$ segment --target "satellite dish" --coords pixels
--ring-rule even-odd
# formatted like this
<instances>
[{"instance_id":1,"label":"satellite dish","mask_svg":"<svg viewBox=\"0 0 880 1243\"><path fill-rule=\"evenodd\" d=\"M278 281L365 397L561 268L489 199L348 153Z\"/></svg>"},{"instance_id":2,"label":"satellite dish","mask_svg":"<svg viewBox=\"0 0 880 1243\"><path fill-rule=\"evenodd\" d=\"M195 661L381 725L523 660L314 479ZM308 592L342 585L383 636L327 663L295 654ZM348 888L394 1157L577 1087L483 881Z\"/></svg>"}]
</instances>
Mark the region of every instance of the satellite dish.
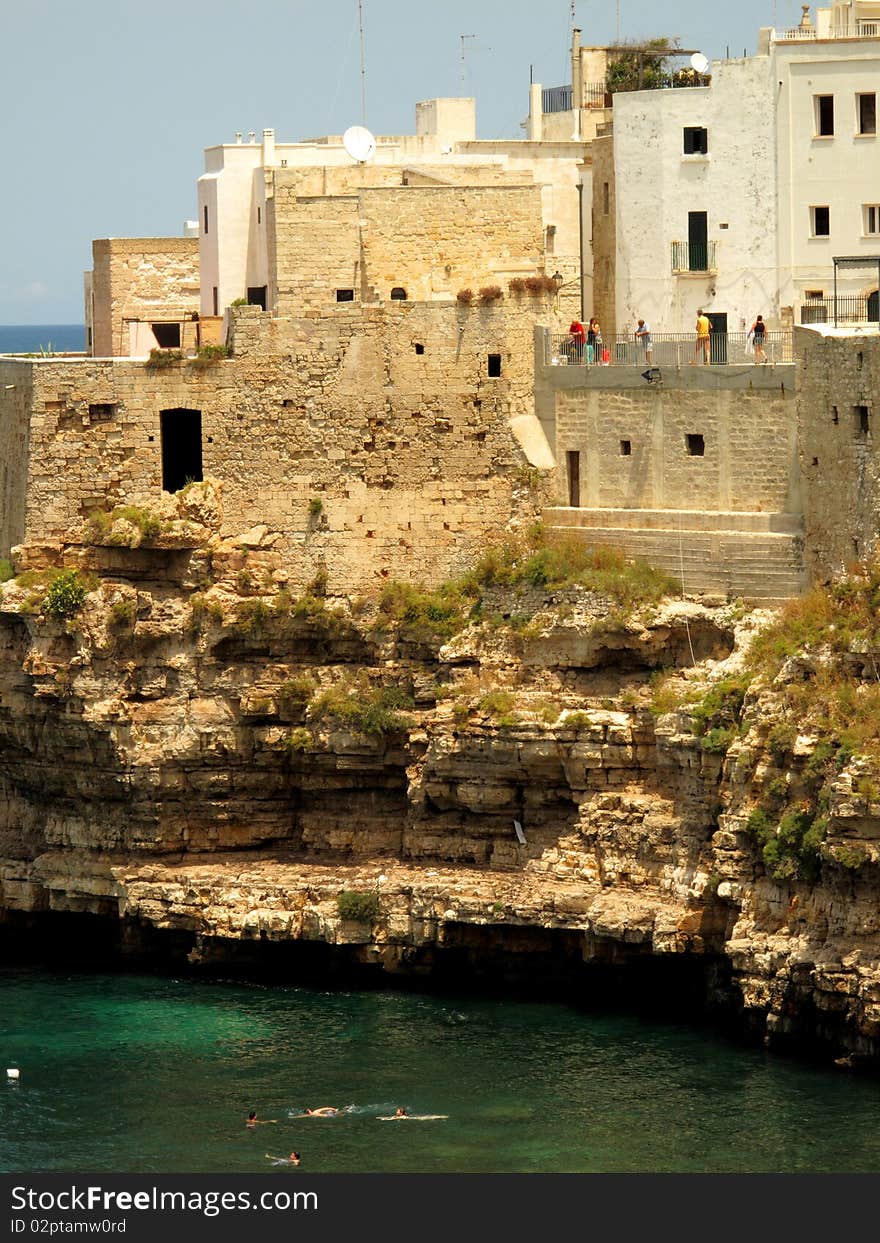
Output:
<instances>
[{"instance_id":1,"label":"satellite dish","mask_svg":"<svg viewBox=\"0 0 880 1243\"><path fill-rule=\"evenodd\" d=\"M696 52L690 58L691 67L700 75L706 74L710 66L710 62L706 56L700 52Z\"/></svg>"},{"instance_id":2,"label":"satellite dish","mask_svg":"<svg viewBox=\"0 0 880 1243\"><path fill-rule=\"evenodd\" d=\"M343 135L343 145L348 154L357 162L362 163L372 158L376 149L376 141L372 133L364 127L355 125L348 128Z\"/></svg>"}]
</instances>

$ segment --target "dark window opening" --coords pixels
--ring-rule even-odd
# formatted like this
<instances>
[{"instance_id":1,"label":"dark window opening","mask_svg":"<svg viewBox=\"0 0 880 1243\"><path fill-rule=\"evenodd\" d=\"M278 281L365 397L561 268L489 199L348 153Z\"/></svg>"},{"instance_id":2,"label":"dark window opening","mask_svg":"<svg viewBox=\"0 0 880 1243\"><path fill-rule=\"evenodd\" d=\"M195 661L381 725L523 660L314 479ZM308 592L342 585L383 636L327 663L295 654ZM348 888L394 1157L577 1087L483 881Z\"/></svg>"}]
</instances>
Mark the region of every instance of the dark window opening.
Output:
<instances>
[{"instance_id":1,"label":"dark window opening","mask_svg":"<svg viewBox=\"0 0 880 1243\"><path fill-rule=\"evenodd\" d=\"M603 214L608 216L610 209L610 186L609 182L603 182Z\"/></svg>"},{"instance_id":2,"label":"dark window opening","mask_svg":"<svg viewBox=\"0 0 880 1243\"><path fill-rule=\"evenodd\" d=\"M92 329L90 326L87 330L87 347L90 351L92 347Z\"/></svg>"},{"instance_id":3,"label":"dark window opening","mask_svg":"<svg viewBox=\"0 0 880 1243\"><path fill-rule=\"evenodd\" d=\"M160 416L163 490L173 493L178 491L189 482L202 480L202 440L201 411L181 408L162 410Z\"/></svg>"},{"instance_id":4,"label":"dark window opening","mask_svg":"<svg viewBox=\"0 0 880 1243\"><path fill-rule=\"evenodd\" d=\"M249 287L247 290L247 300L249 305L254 305L260 307L264 312L267 308L267 285L259 287Z\"/></svg>"},{"instance_id":5,"label":"dark window opening","mask_svg":"<svg viewBox=\"0 0 880 1243\"><path fill-rule=\"evenodd\" d=\"M569 498L569 507L580 508L580 453L576 451L568 451L566 455L567 461L567 467Z\"/></svg>"},{"instance_id":6,"label":"dark window opening","mask_svg":"<svg viewBox=\"0 0 880 1243\"><path fill-rule=\"evenodd\" d=\"M282 408L293 408L295 404L294 399L282 399Z\"/></svg>"},{"instance_id":7,"label":"dark window opening","mask_svg":"<svg viewBox=\"0 0 880 1243\"><path fill-rule=\"evenodd\" d=\"M259 226L261 223L261 208L259 205L257 208L257 222Z\"/></svg>"},{"instance_id":8,"label":"dark window opening","mask_svg":"<svg viewBox=\"0 0 880 1243\"><path fill-rule=\"evenodd\" d=\"M861 436L867 436L870 430L870 419L868 406L863 405L856 405L854 409L857 433Z\"/></svg>"},{"instance_id":9,"label":"dark window opening","mask_svg":"<svg viewBox=\"0 0 880 1243\"><path fill-rule=\"evenodd\" d=\"M620 455L625 456L630 456L632 451L631 446L631 441L627 439L622 439L620 442Z\"/></svg>"},{"instance_id":10,"label":"dark window opening","mask_svg":"<svg viewBox=\"0 0 880 1243\"><path fill-rule=\"evenodd\" d=\"M835 425L839 424L839 416L838 407L834 404L831 408L831 422Z\"/></svg>"},{"instance_id":11,"label":"dark window opening","mask_svg":"<svg viewBox=\"0 0 880 1243\"><path fill-rule=\"evenodd\" d=\"M817 467L819 464L819 458L814 456L811 463L813 467Z\"/></svg>"},{"instance_id":12,"label":"dark window opening","mask_svg":"<svg viewBox=\"0 0 880 1243\"><path fill-rule=\"evenodd\" d=\"M834 132L834 95L822 95L816 97L816 136L832 136Z\"/></svg>"},{"instance_id":13,"label":"dark window opening","mask_svg":"<svg viewBox=\"0 0 880 1243\"><path fill-rule=\"evenodd\" d=\"M813 237L830 236L830 210L828 206L815 206L811 208L813 231Z\"/></svg>"},{"instance_id":14,"label":"dark window opening","mask_svg":"<svg viewBox=\"0 0 880 1243\"><path fill-rule=\"evenodd\" d=\"M822 299L824 296L824 291L820 289L821 290L805 290L805 297L808 299Z\"/></svg>"},{"instance_id":15,"label":"dark window opening","mask_svg":"<svg viewBox=\"0 0 880 1243\"><path fill-rule=\"evenodd\" d=\"M708 150L708 133L706 127L683 127L683 154L706 154Z\"/></svg>"},{"instance_id":16,"label":"dark window opening","mask_svg":"<svg viewBox=\"0 0 880 1243\"><path fill-rule=\"evenodd\" d=\"M406 290L402 287L394 287L391 289L390 296L391 300L407 300L407 295Z\"/></svg>"},{"instance_id":17,"label":"dark window opening","mask_svg":"<svg viewBox=\"0 0 880 1243\"><path fill-rule=\"evenodd\" d=\"M501 354L489 354L487 360L487 373L489 377L500 377L502 373L501 366Z\"/></svg>"},{"instance_id":18,"label":"dark window opening","mask_svg":"<svg viewBox=\"0 0 880 1243\"><path fill-rule=\"evenodd\" d=\"M701 434L686 434L687 452L689 456L704 456L705 451L704 436Z\"/></svg>"},{"instance_id":19,"label":"dark window opening","mask_svg":"<svg viewBox=\"0 0 880 1243\"><path fill-rule=\"evenodd\" d=\"M336 291L336 302L354 302L354 290L350 288L346 289L338 289Z\"/></svg>"},{"instance_id":20,"label":"dark window opening","mask_svg":"<svg viewBox=\"0 0 880 1243\"><path fill-rule=\"evenodd\" d=\"M219 305L218 292L218 287L213 287L213 315L217 316L219 312L218 309Z\"/></svg>"},{"instance_id":21,"label":"dark window opening","mask_svg":"<svg viewBox=\"0 0 880 1243\"><path fill-rule=\"evenodd\" d=\"M424 355L425 351L424 344L418 342L414 344L415 353L418 355Z\"/></svg>"},{"instance_id":22,"label":"dark window opening","mask_svg":"<svg viewBox=\"0 0 880 1243\"><path fill-rule=\"evenodd\" d=\"M204 223L203 228L204 234L208 234L209 229L208 226L208 208L206 204L203 209L204 215Z\"/></svg>"},{"instance_id":23,"label":"dark window opening","mask_svg":"<svg viewBox=\"0 0 880 1243\"><path fill-rule=\"evenodd\" d=\"M863 135L876 135L876 93L867 93L858 95L858 134Z\"/></svg>"},{"instance_id":24,"label":"dark window opening","mask_svg":"<svg viewBox=\"0 0 880 1243\"><path fill-rule=\"evenodd\" d=\"M89 405L89 417L91 421L103 421L115 419L117 412L117 405L114 403L97 403Z\"/></svg>"},{"instance_id":25,"label":"dark window opening","mask_svg":"<svg viewBox=\"0 0 880 1243\"><path fill-rule=\"evenodd\" d=\"M181 334L180 323L152 323L151 329L159 347L163 349L179 349L181 344Z\"/></svg>"}]
</instances>

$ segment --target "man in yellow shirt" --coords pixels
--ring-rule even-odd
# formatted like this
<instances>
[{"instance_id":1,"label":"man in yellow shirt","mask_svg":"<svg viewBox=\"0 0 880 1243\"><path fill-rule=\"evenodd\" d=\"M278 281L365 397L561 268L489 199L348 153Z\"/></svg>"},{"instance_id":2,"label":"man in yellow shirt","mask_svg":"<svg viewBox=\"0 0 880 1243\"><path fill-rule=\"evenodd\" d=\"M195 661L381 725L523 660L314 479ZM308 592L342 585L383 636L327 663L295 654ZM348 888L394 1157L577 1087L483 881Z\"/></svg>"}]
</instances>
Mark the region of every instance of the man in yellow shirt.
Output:
<instances>
[{"instance_id":1,"label":"man in yellow shirt","mask_svg":"<svg viewBox=\"0 0 880 1243\"><path fill-rule=\"evenodd\" d=\"M695 352L695 362L702 352L702 364L707 365L710 361L710 344L711 322L700 308L697 313Z\"/></svg>"}]
</instances>

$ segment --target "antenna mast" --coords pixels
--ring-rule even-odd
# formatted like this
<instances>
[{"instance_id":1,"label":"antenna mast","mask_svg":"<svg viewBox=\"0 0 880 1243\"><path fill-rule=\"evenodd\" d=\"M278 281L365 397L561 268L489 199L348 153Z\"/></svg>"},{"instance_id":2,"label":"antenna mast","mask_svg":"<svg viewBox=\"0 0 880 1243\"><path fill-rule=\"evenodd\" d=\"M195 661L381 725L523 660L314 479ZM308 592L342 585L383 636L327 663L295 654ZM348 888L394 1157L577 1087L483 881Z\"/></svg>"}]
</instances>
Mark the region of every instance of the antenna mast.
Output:
<instances>
[{"instance_id":1,"label":"antenna mast","mask_svg":"<svg viewBox=\"0 0 880 1243\"><path fill-rule=\"evenodd\" d=\"M473 34L464 34L460 36L460 88L463 96L465 87L465 40L469 38L473 39L477 36Z\"/></svg>"},{"instance_id":2,"label":"antenna mast","mask_svg":"<svg viewBox=\"0 0 880 1243\"><path fill-rule=\"evenodd\" d=\"M366 126L366 83L365 60L365 46L363 16L363 5L362 0L358 0L358 12L360 40L361 82L362 121L364 126Z\"/></svg>"}]
</instances>

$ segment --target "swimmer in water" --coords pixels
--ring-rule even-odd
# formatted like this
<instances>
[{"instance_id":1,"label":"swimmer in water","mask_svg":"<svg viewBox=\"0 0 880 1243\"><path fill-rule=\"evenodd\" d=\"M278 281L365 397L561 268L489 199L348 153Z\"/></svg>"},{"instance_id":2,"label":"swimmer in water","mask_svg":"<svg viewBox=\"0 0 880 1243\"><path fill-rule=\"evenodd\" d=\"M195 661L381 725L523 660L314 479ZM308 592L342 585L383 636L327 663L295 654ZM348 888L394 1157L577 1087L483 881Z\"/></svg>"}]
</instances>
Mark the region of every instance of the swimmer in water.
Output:
<instances>
[{"instance_id":1,"label":"swimmer in water","mask_svg":"<svg viewBox=\"0 0 880 1243\"><path fill-rule=\"evenodd\" d=\"M397 1118L403 1118L407 1117L407 1113L405 1107L398 1107L395 1112L394 1117Z\"/></svg>"},{"instance_id":2,"label":"swimmer in water","mask_svg":"<svg viewBox=\"0 0 880 1243\"><path fill-rule=\"evenodd\" d=\"M261 1120L257 1118L256 1111L251 1111L246 1121L246 1126L251 1129L257 1125L277 1123L278 1119L266 1120Z\"/></svg>"},{"instance_id":3,"label":"swimmer in water","mask_svg":"<svg viewBox=\"0 0 880 1243\"><path fill-rule=\"evenodd\" d=\"M300 1161L300 1154L294 1150L290 1155L288 1159L289 1163L293 1165L299 1165Z\"/></svg>"},{"instance_id":4,"label":"swimmer in water","mask_svg":"<svg viewBox=\"0 0 880 1243\"><path fill-rule=\"evenodd\" d=\"M272 1161L277 1165L286 1164L297 1166L300 1162L300 1154L294 1150L287 1158L279 1157L266 1153L266 1158Z\"/></svg>"},{"instance_id":5,"label":"swimmer in water","mask_svg":"<svg viewBox=\"0 0 880 1243\"><path fill-rule=\"evenodd\" d=\"M319 1108L313 1109L306 1108L303 1113L307 1116L313 1116L326 1117L338 1115L339 1111L336 1107L320 1107Z\"/></svg>"}]
</instances>

